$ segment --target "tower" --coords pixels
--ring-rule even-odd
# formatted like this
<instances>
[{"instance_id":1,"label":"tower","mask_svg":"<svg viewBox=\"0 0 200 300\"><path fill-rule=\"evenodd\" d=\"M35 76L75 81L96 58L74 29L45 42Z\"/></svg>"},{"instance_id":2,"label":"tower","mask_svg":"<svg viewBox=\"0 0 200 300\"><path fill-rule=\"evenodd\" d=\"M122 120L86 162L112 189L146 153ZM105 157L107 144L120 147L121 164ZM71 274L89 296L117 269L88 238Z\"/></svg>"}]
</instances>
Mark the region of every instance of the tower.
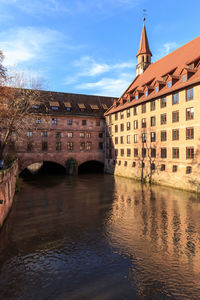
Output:
<instances>
[{"instance_id":1,"label":"tower","mask_svg":"<svg viewBox=\"0 0 200 300\"><path fill-rule=\"evenodd\" d=\"M152 54L149 48L149 45L146 31L145 22L145 18L143 18L143 27L141 36L139 49L137 54L136 56L138 60L138 63L136 67L136 75L140 75L151 63L151 58Z\"/></svg>"}]
</instances>

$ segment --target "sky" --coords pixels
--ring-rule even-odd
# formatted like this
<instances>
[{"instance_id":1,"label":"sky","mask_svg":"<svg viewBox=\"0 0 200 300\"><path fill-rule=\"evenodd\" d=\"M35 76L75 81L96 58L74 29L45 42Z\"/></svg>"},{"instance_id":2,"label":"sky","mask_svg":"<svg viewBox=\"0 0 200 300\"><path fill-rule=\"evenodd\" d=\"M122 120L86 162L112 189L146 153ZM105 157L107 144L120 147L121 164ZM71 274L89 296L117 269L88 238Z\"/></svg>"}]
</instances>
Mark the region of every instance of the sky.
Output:
<instances>
[{"instance_id":1,"label":"sky","mask_svg":"<svg viewBox=\"0 0 200 300\"><path fill-rule=\"evenodd\" d=\"M4 65L10 70L24 73L42 82L43 89L60 92L110 96L119 97L133 80L136 74L136 66L137 62L136 55L139 45L143 22L143 9L146 9L146 27L151 51L153 55L152 62L156 61L167 54L198 36L200 32L200 0L170 0L164 1L150 0L0 0L0 48L5 56Z\"/></svg>"}]
</instances>

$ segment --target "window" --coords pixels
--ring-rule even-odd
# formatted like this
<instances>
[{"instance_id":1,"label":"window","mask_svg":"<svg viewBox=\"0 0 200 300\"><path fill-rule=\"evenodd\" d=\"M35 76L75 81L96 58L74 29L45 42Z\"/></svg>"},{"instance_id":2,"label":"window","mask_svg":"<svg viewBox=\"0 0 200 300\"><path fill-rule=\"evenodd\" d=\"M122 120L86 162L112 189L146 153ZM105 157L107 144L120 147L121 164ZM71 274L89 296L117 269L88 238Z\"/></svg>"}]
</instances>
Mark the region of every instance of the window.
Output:
<instances>
[{"instance_id":1,"label":"window","mask_svg":"<svg viewBox=\"0 0 200 300\"><path fill-rule=\"evenodd\" d=\"M33 151L33 143L32 142L28 142L27 145L27 152L29 152Z\"/></svg>"},{"instance_id":2,"label":"window","mask_svg":"<svg viewBox=\"0 0 200 300\"><path fill-rule=\"evenodd\" d=\"M124 149L121 149L120 153L121 151L121 156L124 156Z\"/></svg>"},{"instance_id":3,"label":"window","mask_svg":"<svg viewBox=\"0 0 200 300\"><path fill-rule=\"evenodd\" d=\"M96 126L100 126L100 120L97 120L96 122Z\"/></svg>"},{"instance_id":4,"label":"window","mask_svg":"<svg viewBox=\"0 0 200 300\"><path fill-rule=\"evenodd\" d=\"M151 148L151 156L152 158L156 158L156 149L155 148Z\"/></svg>"},{"instance_id":5,"label":"window","mask_svg":"<svg viewBox=\"0 0 200 300\"><path fill-rule=\"evenodd\" d=\"M161 114L161 125L163 125L167 123L167 115L165 114Z\"/></svg>"},{"instance_id":6,"label":"window","mask_svg":"<svg viewBox=\"0 0 200 300\"><path fill-rule=\"evenodd\" d=\"M158 93L159 89L159 88L160 87L156 86L155 92Z\"/></svg>"},{"instance_id":7,"label":"window","mask_svg":"<svg viewBox=\"0 0 200 300\"><path fill-rule=\"evenodd\" d=\"M124 112L122 112L124 111L120 112L120 119L123 119L124 117Z\"/></svg>"},{"instance_id":8,"label":"window","mask_svg":"<svg viewBox=\"0 0 200 300\"><path fill-rule=\"evenodd\" d=\"M99 142L99 149L102 150L103 148L103 143L101 142ZM115 149L115 151L116 151L116 150Z\"/></svg>"},{"instance_id":9,"label":"window","mask_svg":"<svg viewBox=\"0 0 200 300\"><path fill-rule=\"evenodd\" d=\"M120 143L123 144L124 144L124 137L122 135L120 138Z\"/></svg>"},{"instance_id":10,"label":"window","mask_svg":"<svg viewBox=\"0 0 200 300\"><path fill-rule=\"evenodd\" d=\"M127 161L124 161L124 166L127 166Z\"/></svg>"},{"instance_id":11,"label":"window","mask_svg":"<svg viewBox=\"0 0 200 300\"><path fill-rule=\"evenodd\" d=\"M79 138L85 138L85 133L84 132L80 132L79 136L81 137Z\"/></svg>"},{"instance_id":12,"label":"window","mask_svg":"<svg viewBox=\"0 0 200 300\"><path fill-rule=\"evenodd\" d=\"M83 126L87 125L87 120L82 120L82 124Z\"/></svg>"},{"instance_id":13,"label":"window","mask_svg":"<svg viewBox=\"0 0 200 300\"><path fill-rule=\"evenodd\" d=\"M134 123L134 129L138 129L138 120L135 120Z\"/></svg>"},{"instance_id":14,"label":"window","mask_svg":"<svg viewBox=\"0 0 200 300\"><path fill-rule=\"evenodd\" d=\"M115 157L118 157L118 149L115 149Z\"/></svg>"},{"instance_id":15,"label":"window","mask_svg":"<svg viewBox=\"0 0 200 300\"><path fill-rule=\"evenodd\" d=\"M138 113L138 107L134 107L134 115L137 115Z\"/></svg>"},{"instance_id":16,"label":"window","mask_svg":"<svg viewBox=\"0 0 200 300\"><path fill-rule=\"evenodd\" d=\"M138 157L138 148L134 148L134 157Z\"/></svg>"},{"instance_id":17,"label":"window","mask_svg":"<svg viewBox=\"0 0 200 300\"><path fill-rule=\"evenodd\" d=\"M168 83L168 87L169 89L172 85L172 82L170 80Z\"/></svg>"},{"instance_id":18,"label":"window","mask_svg":"<svg viewBox=\"0 0 200 300\"><path fill-rule=\"evenodd\" d=\"M41 133L42 137L47 137L48 136L48 132L46 131L44 131Z\"/></svg>"},{"instance_id":19,"label":"window","mask_svg":"<svg viewBox=\"0 0 200 300\"><path fill-rule=\"evenodd\" d=\"M37 109L39 108L39 105L32 105L32 108Z\"/></svg>"},{"instance_id":20,"label":"window","mask_svg":"<svg viewBox=\"0 0 200 300\"><path fill-rule=\"evenodd\" d=\"M186 159L193 159L194 157L194 148L192 147L186 147Z\"/></svg>"},{"instance_id":21,"label":"window","mask_svg":"<svg viewBox=\"0 0 200 300\"><path fill-rule=\"evenodd\" d=\"M152 171L155 170L155 164L153 162L151 165L151 169Z\"/></svg>"},{"instance_id":22,"label":"window","mask_svg":"<svg viewBox=\"0 0 200 300\"><path fill-rule=\"evenodd\" d=\"M142 142L145 143L146 141L146 133L142 133Z\"/></svg>"},{"instance_id":23,"label":"window","mask_svg":"<svg viewBox=\"0 0 200 300\"><path fill-rule=\"evenodd\" d=\"M165 171L166 167L165 168L165 164L161 164L161 171Z\"/></svg>"},{"instance_id":24,"label":"window","mask_svg":"<svg viewBox=\"0 0 200 300\"><path fill-rule=\"evenodd\" d=\"M190 128L186 128L186 139L194 139L194 128L192 127Z\"/></svg>"},{"instance_id":25,"label":"window","mask_svg":"<svg viewBox=\"0 0 200 300\"><path fill-rule=\"evenodd\" d=\"M194 108L192 107L190 108L186 108L186 120L190 120L194 119Z\"/></svg>"},{"instance_id":26,"label":"window","mask_svg":"<svg viewBox=\"0 0 200 300\"><path fill-rule=\"evenodd\" d=\"M167 132L165 131L161 131L161 141L166 141L167 139Z\"/></svg>"},{"instance_id":27,"label":"window","mask_svg":"<svg viewBox=\"0 0 200 300\"><path fill-rule=\"evenodd\" d=\"M136 162L133 162L132 165L132 167L136 167Z\"/></svg>"},{"instance_id":28,"label":"window","mask_svg":"<svg viewBox=\"0 0 200 300\"><path fill-rule=\"evenodd\" d=\"M172 132L172 140L174 141L175 140L179 140L179 129L173 129Z\"/></svg>"},{"instance_id":29,"label":"window","mask_svg":"<svg viewBox=\"0 0 200 300\"><path fill-rule=\"evenodd\" d=\"M9 145L9 151L14 151L15 149L15 142L14 141L10 141L8 145ZM0 143L1 143L1 142L0 141Z\"/></svg>"},{"instance_id":30,"label":"window","mask_svg":"<svg viewBox=\"0 0 200 300\"><path fill-rule=\"evenodd\" d=\"M137 101L139 98L139 96L137 94L135 98Z\"/></svg>"},{"instance_id":31,"label":"window","mask_svg":"<svg viewBox=\"0 0 200 300\"><path fill-rule=\"evenodd\" d=\"M174 159L178 159L179 157L179 148L172 148L172 158Z\"/></svg>"},{"instance_id":32,"label":"window","mask_svg":"<svg viewBox=\"0 0 200 300\"><path fill-rule=\"evenodd\" d=\"M47 151L48 149L48 143L45 141L43 141L42 144L42 151Z\"/></svg>"},{"instance_id":33,"label":"window","mask_svg":"<svg viewBox=\"0 0 200 300\"><path fill-rule=\"evenodd\" d=\"M92 143L90 142L86 142L86 151L91 151L92 149Z\"/></svg>"},{"instance_id":34,"label":"window","mask_svg":"<svg viewBox=\"0 0 200 300\"><path fill-rule=\"evenodd\" d=\"M134 134L134 143L138 143L138 134Z\"/></svg>"},{"instance_id":35,"label":"window","mask_svg":"<svg viewBox=\"0 0 200 300\"><path fill-rule=\"evenodd\" d=\"M84 151L85 149L85 142L81 142L80 145L80 151Z\"/></svg>"},{"instance_id":36,"label":"window","mask_svg":"<svg viewBox=\"0 0 200 300\"><path fill-rule=\"evenodd\" d=\"M67 149L68 151L72 151L73 149L73 142L67 142Z\"/></svg>"},{"instance_id":37,"label":"window","mask_svg":"<svg viewBox=\"0 0 200 300\"><path fill-rule=\"evenodd\" d=\"M37 118L36 120L36 124L40 124L41 122L41 118Z\"/></svg>"},{"instance_id":38,"label":"window","mask_svg":"<svg viewBox=\"0 0 200 300\"><path fill-rule=\"evenodd\" d=\"M67 135L68 138L73 138L73 133L72 132L68 132Z\"/></svg>"},{"instance_id":39,"label":"window","mask_svg":"<svg viewBox=\"0 0 200 300\"><path fill-rule=\"evenodd\" d=\"M172 172L177 172L178 168L178 166L177 165L173 165L172 168Z\"/></svg>"},{"instance_id":40,"label":"window","mask_svg":"<svg viewBox=\"0 0 200 300\"><path fill-rule=\"evenodd\" d=\"M182 82L186 82L187 78L187 75L186 74L182 76Z\"/></svg>"},{"instance_id":41,"label":"window","mask_svg":"<svg viewBox=\"0 0 200 300\"><path fill-rule=\"evenodd\" d=\"M121 161L118 161L118 165L121 165Z\"/></svg>"},{"instance_id":42,"label":"window","mask_svg":"<svg viewBox=\"0 0 200 300\"><path fill-rule=\"evenodd\" d=\"M142 104L141 110L142 108L142 113L146 113L146 103Z\"/></svg>"},{"instance_id":43,"label":"window","mask_svg":"<svg viewBox=\"0 0 200 300\"><path fill-rule=\"evenodd\" d=\"M148 91L145 91L145 97L149 96L148 95Z\"/></svg>"},{"instance_id":44,"label":"window","mask_svg":"<svg viewBox=\"0 0 200 300\"><path fill-rule=\"evenodd\" d=\"M146 128L146 118L143 118L142 121L142 128Z\"/></svg>"},{"instance_id":45,"label":"window","mask_svg":"<svg viewBox=\"0 0 200 300\"><path fill-rule=\"evenodd\" d=\"M67 125L72 125L72 119L68 119L67 121Z\"/></svg>"},{"instance_id":46,"label":"window","mask_svg":"<svg viewBox=\"0 0 200 300\"><path fill-rule=\"evenodd\" d=\"M156 104L155 100L151 102L150 103L150 110L153 111L156 109Z\"/></svg>"},{"instance_id":47,"label":"window","mask_svg":"<svg viewBox=\"0 0 200 300\"><path fill-rule=\"evenodd\" d=\"M179 93L176 93L172 95L172 104L175 105L173 104L178 104L179 102Z\"/></svg>"},{"instance_id":48,"label":"window","mask_svg":"<svg viewBox=\"0 0 200 300\"><path fill-rule=\"evenodd\" d=\"M131 149L128 148L127 151L127 157L130 157L131 155Z\"/></svg>"},{"instance_id":49,"label":"window","mask_svg":"<svg viewBox=\"0 0 200 300\"><path fill-rule=\"evenodd\" d=\"M153 116L151 118L151 126L155 126L156 124L156 118L157 117Z\"/></svg>"},{"instance_id":50,"label":"window","mask_svg":"<svg viewBox=\"0 0 200 300\"><path fill-rule=\"evenodd\" d=\"M186 169L186 174L191 174L192 172L192 167L191 166L187 166Z\"/></svg>"},{"instance_id":51,"label":"window","mask_svg":"<svg viewBox=\"0 0 200 300\"><path fill-rule=\"evenodd\" d=\"M127 109L127 117L130 117L130 109Z\"/></svg>"},{"instance_id":52,"label":"window","mask_svg":"<svg viewBox=\"0 0 200 300\"><path fill-rule=\"evenodd\" d=\"M127 131L131 129L131 127L130 122L127 122Z\"/></svg>"},{"instance_id":53,"label":"window","mask_svg":"<svg viewBox=\"0 0 200 300\"><path fill-rule=\"evenodd\" d=\"M56 132L56 137L57 139L61 138L61 132Z\"/></svg>"},{"instance_id":54,"label":"window","mask_svg":"<svg viewBox=\"0 0 200 300\"><path fill-rule=\"evenodd\" d=\"M32 137L33 136L33 132L32 131L28 131L27 133L27 137Z\"/></svg>"},{"instance_id":55,"label":"window","mask_svg":"<svg viewBox=\"0 0 200 300\"><path fill-rule=\"evenodd\" d=\"M115 144L118 144L118 137L115 137Z\"/></svg>"},{"instance_id":56,"label":"window","mask_svg":"<svg viewBox=\"0 0 200 300\"><path fill-rule=\"evenodd\" d=\"M109 124L113 123L112 122L112 116L110 114L108 120Z\"/></svg>"},{"instance_id":57,"label":"window","mask_svg":"<svg viewBox=\"0 0 200 300\"><path fill-rule=\"evenodd\" d=\"M115 125L115 132L118 132L118 125Z\"/></svg>"},{"instance_id":58,"label":"window","mask_svg":"<svg viewBox=\"0 0 200 300\"><path fill-rule=\"evenodd\" d=\"M167 158L167 148L161 148L161 158Z\"/></svg>"},{"instance_id":59,"label":"window","mask_svg":"<svg viewBox=\"0 0 200 300\"><path fill-rule=\"evenodd\" d=\"M175 122L179 122L179 111L173 111L172 114L172 122L174 123Z\"/></svg>"},{"instance_id":60,"label":"window","mask_svg":"<svg viewBox=\"0 0 200 300\"><path fill-rule=\"evenodd\" d=\"M155 142L156 140L156 132L151 132L150 134L151 142Z\"/></svg>"},{"instance_id":61,"label":"window","mask_svg":"<svg viewBox=\"0 0 200 300\"><path fill-rule=\"evenodd\" d=\"M186 101L192 100L193 98L193 88L189 88L191 89L187 89L186 92Z\"/></svg>"},{"instance_id":62,"label":"window","mask_svg":"<svg viewBox=\"0 0 200 300\"><path fill-rule=\"evenodd\" d=\"M118 113L115 113L115 120L118 120Z\"/></svg>"},{"instance_id":63,"label":"window","mask_svg":"<svg viewBox=\"0 0 200 300\"><path fill-rule=\"evenodd\" d=\"M56 151L61 151L61 142L56 142Z\"/></svg>"},{"instance_id":64,"label":"window","mask_svg":"<svg viewBox=\"0 0 200 300\"><path fill-rule=\"evenodd\" d=\"M103 133L99 133L99 138L103 138Z\"/></svg>"},{"instance_id":65,"label":"window","mask_svg":"<svg viewBox=\"0 0 200 300\"><path fill-rule=\"evenodd\" d=\"M124 131L124 124L122 124L124 123L120 124L120 131Z\"/></svg>"},{"instance_id":66,"label":"window","mask_svg":"<svg viewBox=\"0 0 200 300\"><path fill-rule=\"evenodd\" d=\"M127 144L130 144L130 135L127 135Z\"/></svg>"},{"instance_id":67,"label":"window","mask_svg":"<svg viewBox=\"0 0 200 300\"><path fill-rule=\"evenodd\" d=\"M57 118L52 118L52 124L57 124Z\"/></svg>"},{"instance_id":68,"label":"window","mask_svg":"<svg viewBox=\"0 0 200 300\"><path fill-rule=\"evenodd\" d=\"M71 107L66 107L66 111L71 111Z\"/></svg>"},{"instance_id":69,"label":"window","mask_svg":"<svg viewBox=\"0 0 200 300\"><path fill-rule=\"evenodd\" d=\"M58 107L56 106L51 106L51 109L54 110L58 110Z\"/></svg>"},{"instance_id":70,"label":"window","mask_svg":"<svg viewBox=\"0 0 200 300\"><path fill-rule=\"evenodd\" d=\"M167 106L167 102L166 97L162 97L164 98L161 98L160 103L160 107L163 108Z\"/></svg>"},{"instance_id":71,"label":"window","mask_svg":"<svg viewBox=\"0 0 200 300\"><path fill-rule=\"evenodd\" d=\"M142 148L142 156L143 158L146 157L146 148Z\"/></svg>"},{"instance_id":72,"label":"window","mask_svg":"<svg viewBox=\"0 0 200 300\"><path fill-rule=\"evenodd\" d=\"M91 133L89 132L86 133L86 138L91 138Z\"/></svg>"}]
</instances>

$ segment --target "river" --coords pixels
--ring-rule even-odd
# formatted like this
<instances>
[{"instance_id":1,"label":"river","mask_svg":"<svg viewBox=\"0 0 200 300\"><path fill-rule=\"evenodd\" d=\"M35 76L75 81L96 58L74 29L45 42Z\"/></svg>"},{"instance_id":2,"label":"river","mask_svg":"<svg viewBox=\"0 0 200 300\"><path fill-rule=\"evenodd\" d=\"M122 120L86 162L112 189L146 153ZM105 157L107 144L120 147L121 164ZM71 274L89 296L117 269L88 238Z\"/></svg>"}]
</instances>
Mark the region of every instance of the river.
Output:
<instances>
[{"instance_id":1,"label":"river","mask_svg":"<svg viewBox=\"0 0 200 300\"><path fill-rule=\"evenodd\" d=\"M43 299L47 300L56 299L79 300L172 299L200 299L200 199L194 194L157 186L149 187L129 179L100 174L84 174L76 177L39 175L24 181L23 188L16 196L13 207L3 228L0 232L0 299Z\"/></svg>"}]
</instances>

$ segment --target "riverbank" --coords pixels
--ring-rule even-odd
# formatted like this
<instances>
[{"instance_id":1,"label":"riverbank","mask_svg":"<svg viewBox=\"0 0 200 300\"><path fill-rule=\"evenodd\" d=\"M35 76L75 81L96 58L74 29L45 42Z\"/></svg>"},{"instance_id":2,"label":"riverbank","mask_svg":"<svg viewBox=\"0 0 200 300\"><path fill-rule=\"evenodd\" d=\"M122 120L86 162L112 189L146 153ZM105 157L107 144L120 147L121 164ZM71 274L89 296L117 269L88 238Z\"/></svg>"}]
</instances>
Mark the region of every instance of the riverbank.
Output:
<instances>
[{"instance_id":1,"label":"riverbank","mask_svg":"<svg viewBox=\"0 0 200 300\"><path fill-rule=\"evenodd\" d=\"M12 206L15 192L16 182L18 171L18 162L16 159L11 165L9 168L0 171L0 228L1 228Z\"/></svg>"}]
</instances>

